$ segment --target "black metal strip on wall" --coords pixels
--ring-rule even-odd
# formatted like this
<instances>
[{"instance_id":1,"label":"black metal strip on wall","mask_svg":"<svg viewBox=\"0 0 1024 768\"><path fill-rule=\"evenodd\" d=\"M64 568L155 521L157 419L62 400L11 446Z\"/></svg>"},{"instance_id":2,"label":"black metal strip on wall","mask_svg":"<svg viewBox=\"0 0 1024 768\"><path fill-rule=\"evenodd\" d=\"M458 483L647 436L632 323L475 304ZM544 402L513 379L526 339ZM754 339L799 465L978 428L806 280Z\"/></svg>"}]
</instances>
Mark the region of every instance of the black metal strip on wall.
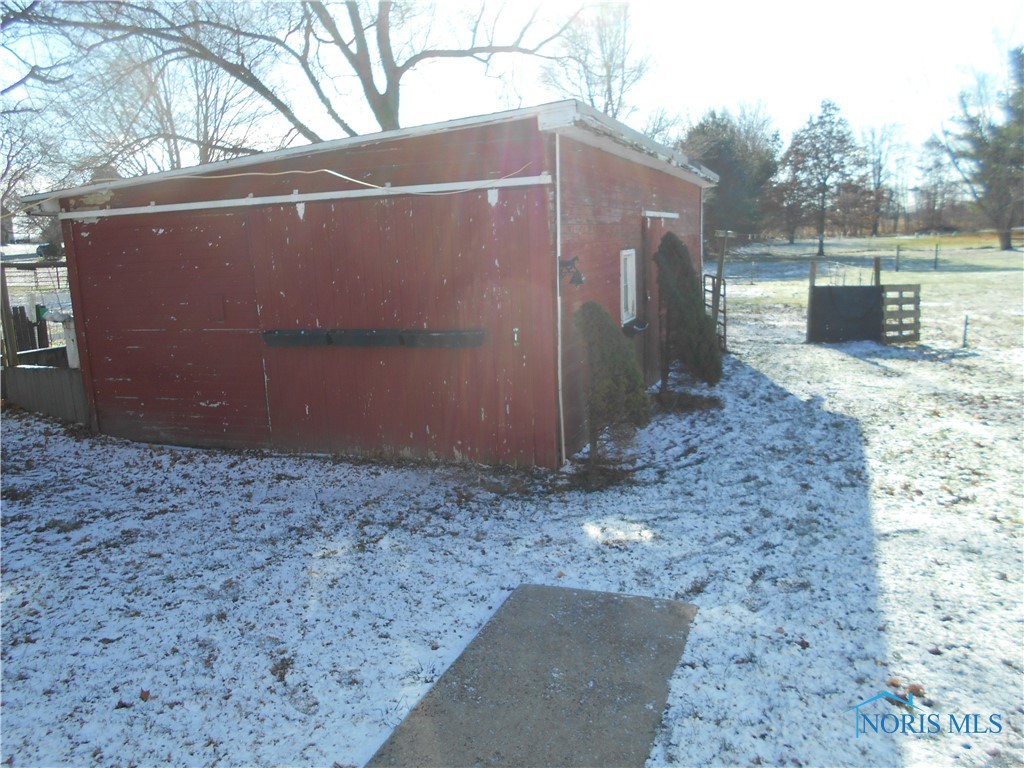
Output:
<instances>
[{"instance_id":1,"label":"black metal strip on wall","mask_svg":"<svg viewBox=\"0 0 1024 768\"><path fill-rule=\"evenodd\" d=\"M294 330L272 330L261 333L266 345L272 347L321 347L326 346L349 347L398 347L421 348L447 348L454 349L478 347L483 345L487 333L482 329L451 330L346 329L298 329Z\"/></svg>"}]
</instances>

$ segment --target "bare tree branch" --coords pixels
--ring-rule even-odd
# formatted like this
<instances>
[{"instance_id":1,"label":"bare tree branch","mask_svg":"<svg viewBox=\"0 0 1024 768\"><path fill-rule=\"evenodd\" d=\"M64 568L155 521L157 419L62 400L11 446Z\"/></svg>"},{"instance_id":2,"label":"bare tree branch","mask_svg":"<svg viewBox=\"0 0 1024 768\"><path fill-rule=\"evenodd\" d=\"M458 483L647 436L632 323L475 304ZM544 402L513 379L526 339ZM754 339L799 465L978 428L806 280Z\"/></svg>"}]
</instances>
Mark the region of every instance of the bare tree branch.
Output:
<instances>
[{"instance_id":1,"label":"bare tree branch","mask_svg":"<svg viewBox=\"0 0 1024 768\"><path fill-rule=\"evenodd\" d=\"M543 80L546 85L562 95L578 99L614 118L624 118L634 110L626 104L627 93L647 74L647 58L633 58L629 38L629 7L625 2L595 6L587 15L580 12L573 16L562 38L560 49L552 62L544 68Z\"/></svg>"},{"instance_id":2,"label":"bare tree branch","mask_svg":"<svg viewBox=\"0 0 1024 768\"><path fill-rule=\"evenodd\" d=\"M572 24L579 12L555 26L535 8L524 10L516 24L509 23L511 13L483 1L462 30L435 29L430 6L395 0L309 0L296 4L256 0L243 4L204 0L85 0L81 2L4 1L3 6L4 47L21 61L12 83L3 85L3 94L26 91L64 127L66 166L80 168L112 162L124 172L140 173L252 151L267 143L250 132L254 119L272 121L271 133L283 142L298 139L316 143L335 132L356 136L356 121L371 113L383 130L399 128L403 77L428 61L466 59L488 64L499 55L540 55Z\"/></svg>"}]
</instances>

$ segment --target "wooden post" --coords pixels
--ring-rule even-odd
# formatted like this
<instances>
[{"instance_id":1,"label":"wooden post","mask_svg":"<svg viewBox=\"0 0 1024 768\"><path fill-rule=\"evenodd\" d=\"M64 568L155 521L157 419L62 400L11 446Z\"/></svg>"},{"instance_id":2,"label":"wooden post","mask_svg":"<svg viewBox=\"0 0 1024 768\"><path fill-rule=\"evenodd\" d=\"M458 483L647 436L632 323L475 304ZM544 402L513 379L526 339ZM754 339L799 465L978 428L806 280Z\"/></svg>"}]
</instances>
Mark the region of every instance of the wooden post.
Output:
<instances>
[{"instance_id":1,"label":"wooden post","mask_svg":"<svg viewBox=\"0 0 1024 768\"><path fill-rule=\"evenodd\" d=\"M817 264L816 260L811 261L810 268L808 302L807 315L807 322L806 341L811 342L811 327L812 313L813 297L816 275L816 268Z\"/></svg>"},{"instance_id":2,"label":"wooden post","mask_svg":"<svg viewBox=\"0 0 1024 768\"><path fill-rule=\"evenodd\" d=\"M935 245L934 266L933 270L936 271L938 270L939 254L939 245L937 241Z\"/></svg>"},{"instance_id":3,"label":"wooden post","mask_svg":"<svg viewBox=\"0 0 1024 768\"><path fill-rule=\"evenodd\" d=\"M899 243L897 243L896 248L896 252L895 271L898 272L900 271L900 249L901 247Z\"/></svg>"},{"instance_id":4,"label":"wooden post","mask_svg":"<svg viewBox=\"0 0 1024 768\"><path fill-rule=\"evenodd\" d=\"M880 275L881 269L881 257L875 257L873 264L873 283L876 287L881 285Z\"/></svg>"},{"instance_id":5,"label":"wooden post","mask_svg":"<svg viewBox=\"0 0 1024 768\"><path fill-rule=\"evenodd\" d=\"M18 363L17 355L18 349L6 277L6 270L0 266L0 313L2 313L2 323L4 342L5 363L7 367L16 367Z\"/></svg>"}]
</instances>

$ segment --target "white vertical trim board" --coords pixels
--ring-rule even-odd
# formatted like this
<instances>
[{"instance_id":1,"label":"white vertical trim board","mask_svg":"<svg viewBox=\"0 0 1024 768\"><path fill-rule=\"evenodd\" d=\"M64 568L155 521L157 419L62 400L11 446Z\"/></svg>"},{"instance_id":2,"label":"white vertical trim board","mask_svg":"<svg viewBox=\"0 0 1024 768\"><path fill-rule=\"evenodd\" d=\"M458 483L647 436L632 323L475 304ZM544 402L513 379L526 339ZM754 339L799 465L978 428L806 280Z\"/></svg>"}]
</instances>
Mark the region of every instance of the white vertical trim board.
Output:
<instances>
[{"instance_id":1,"label":"white vertical trim board","mask_svg":"<svg viewBox=\"0 0 1024 768\"><path fill-rule=\"evenodd\" d=\"M561 199L560 134L555 133L555 217L556 239L554 271L556 286L556 349L557 401L559 425L560 453L562 463L567 462L563 389L563 332L561 282L562 234Z\"/></svg>"}]
</instances>

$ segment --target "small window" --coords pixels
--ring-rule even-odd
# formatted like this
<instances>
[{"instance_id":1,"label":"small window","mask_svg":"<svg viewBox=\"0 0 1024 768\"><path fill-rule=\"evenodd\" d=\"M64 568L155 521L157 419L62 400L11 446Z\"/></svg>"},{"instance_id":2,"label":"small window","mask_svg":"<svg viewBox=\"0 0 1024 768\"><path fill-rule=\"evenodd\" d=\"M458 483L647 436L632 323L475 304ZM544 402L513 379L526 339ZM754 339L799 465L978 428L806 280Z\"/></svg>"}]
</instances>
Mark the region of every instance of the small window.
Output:
<instances>
[{"instance_id":1,"label":"small window","mask_svg":"<svg viewBox=\"0 0 1024 768\"><path fill-rule=\"evenodd\" d=\"M621 288L621 323L624 325L636 319L637 288L636 269L636 254L633 248L620 251Z\"/></svg>"}]
</instances>

